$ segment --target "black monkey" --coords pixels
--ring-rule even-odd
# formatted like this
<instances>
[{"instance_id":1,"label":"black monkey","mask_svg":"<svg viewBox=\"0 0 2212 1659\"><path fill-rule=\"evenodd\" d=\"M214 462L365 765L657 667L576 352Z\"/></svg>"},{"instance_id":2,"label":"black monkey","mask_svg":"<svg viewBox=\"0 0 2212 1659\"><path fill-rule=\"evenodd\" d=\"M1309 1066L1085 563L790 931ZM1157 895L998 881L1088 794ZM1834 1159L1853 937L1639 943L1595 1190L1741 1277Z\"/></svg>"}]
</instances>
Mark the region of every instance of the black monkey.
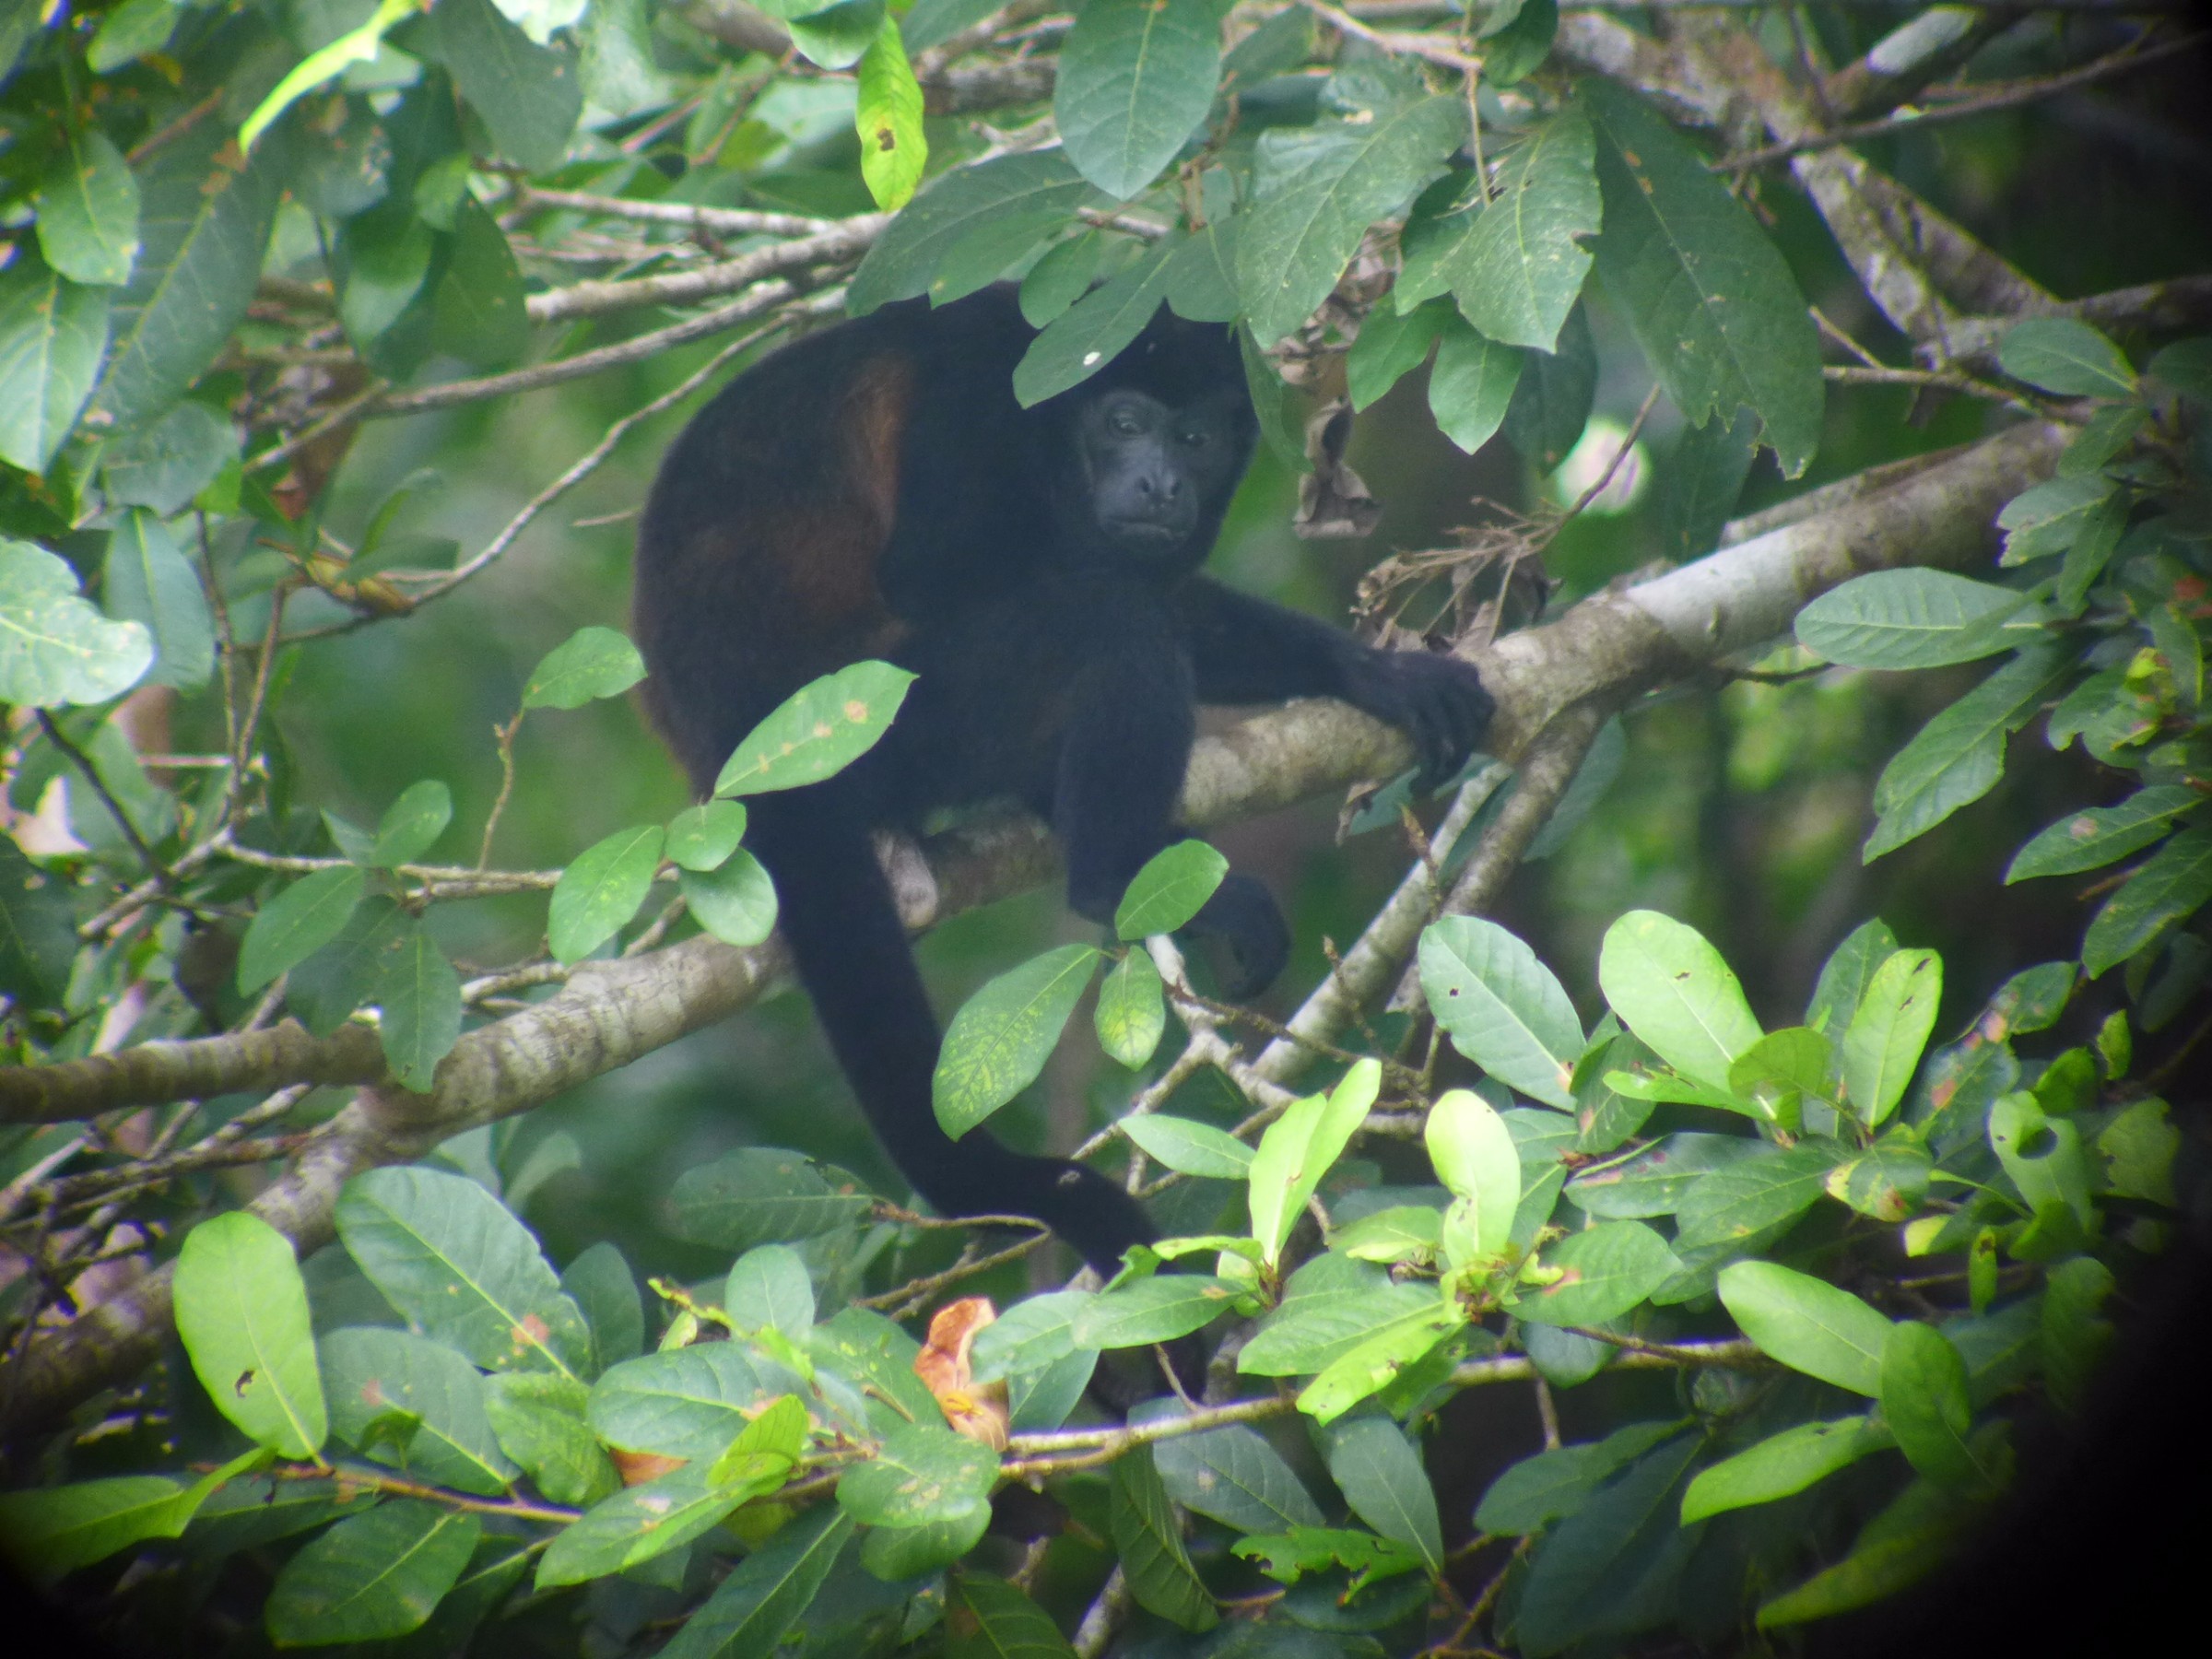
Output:
<instances>
[{"instance_id":1,"label":"black monkey","mask_svg":"<svg viewBox=\"0 0 2212 1659\"><path fill-rule=\"evenodd\" d=\"M1179 836L1172 818L1194 736L1194 706L1330 694L1409 731L1429 784L1459 767L1478 739L1491 705L1471 666L1441 655L1377 652L1315 620L1198 577L1257 432L1233 334L1160 313L1117 359L1078 387L1025 411L1014 400L1010 375L1033 336L1010 288L997 287L935 310L908 301L803 338L745 371L695 416L663 460L639 532L634 614L651 714L703 797L740 737L802 684L855 661L879 656L918 675L892 727L865 758L821 784L751 798L748 840L775 879L784 935L841 1065L887 1151L918 1193L947 1216L1016 1212L1039 1218L1109 1274L1129 1244L1157 1236L1135 1200L1095 1170L1011 1151L981 1132L952 1142L934 1118L931 1083L941 1038L871 841L875 827L912 828L928 810L1011 795L1047 817L1065 845L1070 907L1104 922L1139 866ZM1190 927L1222 945L1232 995L1256 993L1286 962L1288 930L1263 884L1232 872Z\"/></svg>"}]
</instances>

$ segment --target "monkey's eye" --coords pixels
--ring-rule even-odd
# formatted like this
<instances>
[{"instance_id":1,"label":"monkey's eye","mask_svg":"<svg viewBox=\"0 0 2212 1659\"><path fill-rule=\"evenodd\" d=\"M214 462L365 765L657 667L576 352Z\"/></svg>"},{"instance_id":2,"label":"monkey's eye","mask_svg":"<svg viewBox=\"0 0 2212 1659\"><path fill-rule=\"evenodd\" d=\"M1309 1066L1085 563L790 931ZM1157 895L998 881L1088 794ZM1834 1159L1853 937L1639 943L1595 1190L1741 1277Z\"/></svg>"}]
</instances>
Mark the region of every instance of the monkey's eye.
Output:
<instances>
[{"instance_id":1,"label":"monkey's eye","mask_svg":"<svg viewBox=\"0 0 2212 1659\"><path fill-rule=\"evenodd\" d=\"M1137 436L1142 430L1142 423L1134 410L1124 407L1112 410L1108 418L1109 429L1117 436Z\"/></svg>"},{"instance_id":2,"label":"monkey's eye","mask_svg":"<svg viewBox=\"0 0 2212 1659\"><path fill-rule=\"evenodd\" d=\"M1194 451L1204 449L1210 443L1212 434L1203 429L1194 429L1184 433L1182 438L1182 441L1186 447Z\"/></svg>"}]
</instances>

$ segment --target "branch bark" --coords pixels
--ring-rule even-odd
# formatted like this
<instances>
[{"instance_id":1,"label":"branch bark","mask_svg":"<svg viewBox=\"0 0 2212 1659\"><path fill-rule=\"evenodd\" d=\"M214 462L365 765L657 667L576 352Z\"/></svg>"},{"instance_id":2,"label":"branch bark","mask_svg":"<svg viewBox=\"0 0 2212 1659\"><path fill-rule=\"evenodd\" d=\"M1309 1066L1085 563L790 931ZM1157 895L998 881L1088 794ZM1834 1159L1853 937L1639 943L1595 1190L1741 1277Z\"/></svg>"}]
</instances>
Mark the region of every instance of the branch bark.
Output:
<instances>
[{"instance_id":1,"label":"branch bark","mask_svg":"<svg viewBox=\"0 0 2212 1659\"><path fill-rule=\"evenodd\" d=\"M1808 599L1863 571L1912 564L1962 567L1988 555L1997 507L2053 469L2065 430L2035 423L2018 427L1928 464L1894 483L1632 588L1592 597L1550 625L1512 635L1475 656L1500 703L1492 750L1515 760L1569 710L1608 703L1716 665L1782 633ZM559 992L522 1012L466 1033L439 1068L432 1092L418 1096L382 1084L364 1088L250 1207L307 1253L329 1241L338 1190L359 1171L413 1159L459 1130L525 1110L750 1004L782 975L786 964L780 940L743 952L701 936L637 958L581 966ZM1198 827L1275 808L1320 791L1403 770L1412 759L1404 735L1334 701L1312 699L1256 717L1197 747L1184 788L1183 820ZM167 1266L34 1341L0 1373L0 1425L11 1430L50 1423L97 1389L125 1380L157 1358L171 1320ZM1015 817L980 824L892 859L895 889L911 927L1041 884L1058 870L1058 854L1041 823ZM218 1037L146 1064L182 1070L240 1062L214 1052L239 1040ZM125 1067L102 1075L109 1104L124 1104ZM339 1063L320 1048L307 1051L318 1065Z\"/></svg>"}]
</instances>

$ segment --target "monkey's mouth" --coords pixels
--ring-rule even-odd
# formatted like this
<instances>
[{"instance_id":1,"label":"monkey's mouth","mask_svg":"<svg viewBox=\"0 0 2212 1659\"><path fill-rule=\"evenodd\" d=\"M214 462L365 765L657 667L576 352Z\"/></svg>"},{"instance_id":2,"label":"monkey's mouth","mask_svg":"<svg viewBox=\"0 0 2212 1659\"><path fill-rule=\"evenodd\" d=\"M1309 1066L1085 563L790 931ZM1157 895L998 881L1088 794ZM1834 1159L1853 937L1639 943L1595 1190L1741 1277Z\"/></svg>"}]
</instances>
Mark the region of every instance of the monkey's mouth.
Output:
<instances>
[{"instance_id":1,"label":"monkey's mouth","mask_svg":"<svg viewBox=\"0 0 2212 1659\"><path fill-rule=\"evenodd\" d=\"M1117 542L1135 548L1156 548L1174 545L1185 537L1193 526L1149 518L1131 517L1107 520L1102 526L1109 536Z\"/></svg>"}]
</instances>

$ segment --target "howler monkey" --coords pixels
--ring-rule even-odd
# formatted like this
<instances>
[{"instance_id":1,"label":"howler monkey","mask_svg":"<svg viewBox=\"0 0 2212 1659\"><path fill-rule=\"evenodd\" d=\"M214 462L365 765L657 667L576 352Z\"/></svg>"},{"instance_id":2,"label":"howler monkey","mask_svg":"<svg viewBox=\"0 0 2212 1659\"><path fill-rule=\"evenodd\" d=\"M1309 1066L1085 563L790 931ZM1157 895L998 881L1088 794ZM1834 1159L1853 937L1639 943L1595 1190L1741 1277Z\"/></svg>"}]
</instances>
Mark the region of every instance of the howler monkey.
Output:
<instances>
[{"instance_id":1,"label":"howler monkey","mask_svg":"<svg viewBox=\"0 0 2212 1659\"><path fill-rule=\"evenodd\" d=\"M941 1038L870 835L877 827L910 829L929 810L1010 795L1048 818L1065 849L1068 903L1087 918L1109 920L1135 872L1171 841L1198 705L1334 695L1410 733L1429 784L1456 770L1479 738L1490 704L1472 667L1445 656L1376 651L1329 626L1197 576L1250 456L1257 428L1233 334L1160 313L1116 359L1077 388L1025 410L1014 399L1011 373L1034 335L1010 288L997 287L937 309L900 302L802 339L747 369L697 414L663 459L639 532L634 613L650 712L703 797L740 737L801 685L858 659L883 657L917 674L892 727L868 754L827 782L751 799L748 840L775 879L784 935L850 1083L897 1167L940 1213L1033 1215L1109 1274L1129 1244L1157 1236L1135 1200L1096 1170L1014 1152L980 1131L951 1141L935 1120L931 1086ZM1232 995L1261 990L1285 965L1288 930L1263 884L1231 872L1188 929L1222 946Z\"/></svg>"}]
</instances>

